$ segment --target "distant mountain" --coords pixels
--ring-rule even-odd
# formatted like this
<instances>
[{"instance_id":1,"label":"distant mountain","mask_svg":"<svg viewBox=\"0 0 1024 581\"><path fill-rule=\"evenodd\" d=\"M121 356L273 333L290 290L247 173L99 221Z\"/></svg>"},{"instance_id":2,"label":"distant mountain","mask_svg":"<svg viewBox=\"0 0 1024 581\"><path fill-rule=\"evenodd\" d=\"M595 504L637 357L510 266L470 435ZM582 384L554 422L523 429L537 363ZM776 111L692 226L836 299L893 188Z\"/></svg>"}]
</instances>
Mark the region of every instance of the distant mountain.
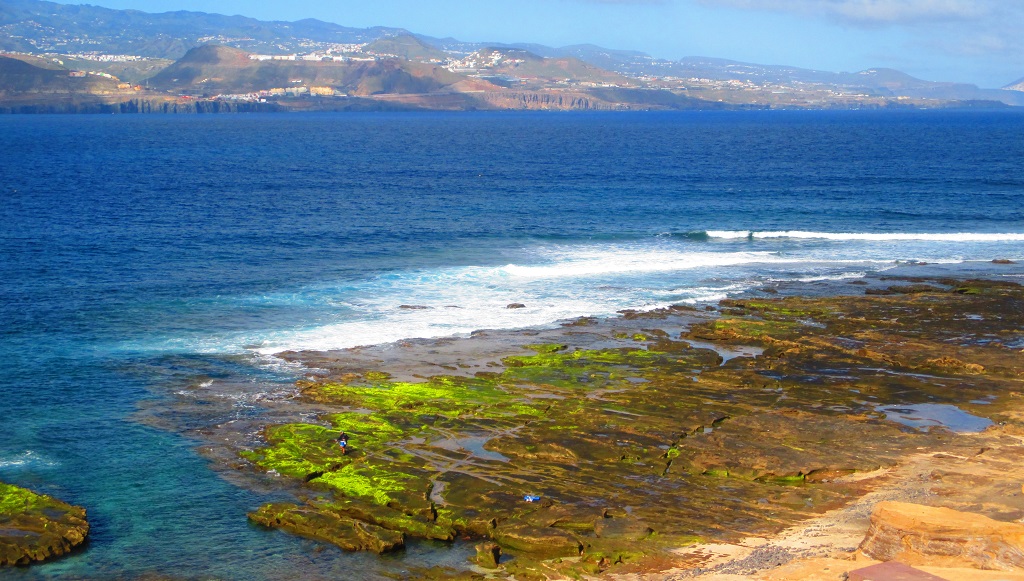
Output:
<instances>
[{"instance_id":1,"label":"distant mountain","mask_svg":"<svg viewBox=\"0 0 1024 581\"><path fill-rule=\"evenodd\" d=\"M1024 105L1024 90L983 90L971 84L927 82L898 71L878 68L854 73L838 73L693 56L676 61L658 59L639 51L613 50L587 44L557 48L534 44L472 43L413 34L401 28L351 28L312 19L290 22L267 22L245 17L182 11L154 14L133 10L114 10L87 5L67 5L41 0L0 0L0 52L45 56L66 69L88 70L90 79L110 75L155 89L161 98L231 96L232 104L247 93L276 91L272 95L329 94L382 102L384 94L396 96L389 107L606 109L755 107L858 108ZM58 86L59 74L48 81L8 63L10 85L0 82L0 96L23 86ZM47 69L42 61L28 64Z\"/></svg>"},{"instance_id":2,"label":"distant mountain","mask_svg":"<svg viewBox=\"0 0 1024 581\"><path fill-rule=\"evenodd\" d=\"M309 42L324 43L367 43L378 39L409 34L403 29L378 27L362 29L347 27L311 19L294 22L267 22L245 17L182 11L155 14L132 10L116 10L87 5L68 5L39 0L1 0L0 5L0 51L76 53L96 51L112 54L127 54L159 58L178 59L191 48L212 42L228 44L256 52L270 52L277 54L297 51Z\"/></svg>"},{"instance_id":3,"label":"distant mountain","mask_svg":"<svg viewBox=\"0 0 1024 581\"><path fill-rule=\"evenodd\" d=\"M1024 77L1002 88L1005 90L1019 91L1024 92Z\"/></svg>"},{"instance_id":4,"label":"distant mountain","mask_svg":"<svg viewBox=\"0 0 1024 581\"><path fill-rule=\"evenodd\" d=\"M603 66L622 73L631 75L706 79L726 81L749 81L799 87L803 85L819 85L861 90L869 95L888 97L903 96L924 99L951 100L992 100L1014 105L1024 105L1024 95L1013 95L997 89L982 89L972 84L925 81L896 70L884 68L871 69L855 73L819 71L788 66L764 65L707 57L688 57L675 61L656 59L640 53L629 53L622 51L609 51Z\"/></svg>"},{"instance_id":5,"label":"distant mountain","mask_svg":"<svg viewBox=\"0 0 1024 581\"><path fill-rule=\"evenodd\" d=\"M1018 95L1010 94L998 89L982 89L973 84L925 81L891 69L873 69L853 74L839 73L840 77L849 80L846 86L857 87L867 87L882 95L891 96L901 95L911 97L930 99L967 101L976 100L986 100L999 101L1014 105L1024 105L1024 94Z\"/></svg>"},{"instance_id":6,"label":"distant mountain","mask_svg":"<svg viewBox=\"0 0 1024 581\"><path fill-rule=\"evenodd\" d=\"M393 55L403 59L424 62L442 62L450 56L442 50L425 42L416 36L409 34L403 34L398 36L377 39L363 48L364 53L379 55Z\"/></svg>"},{"instance_id":7,"label":"distant mountain","mask_svg":"<svg viewBox=\"0 0 1024 581\"><path fill-rule=\"evenodd\" d=\"M616 63L637 59L652 59L649 55L639 51L619 50L609 49L590 44L572 45L554 49L548 49L550 52L538 52L544 56L552 57L569 56L574 57L599 67L610 70L616 70Z\"/></svg>"},{"instance_id":8,"label":"distant mountain","mask_svg":"<svg viewBox=\"0 0 1024 581\"><path fill-rule=\"evenodd\" d=\"M89 75L74 73L64 68L45 61L27 62L34 59L19 59L0 56L0 95L6 96L32 94L37 95L80 94L97 94L115 92L118 87L118 80L95 75Z\"/></svg>"},{"instance_id":9,"label":"distant mountain","mask_svg":"<svg viewBox=\"0 0 1024 581\"><path fill-rule=\"evenodd\" d=\"M633 59L653 59L648 55L638 51L618 50L608 49L590 44L572 45L558 48L532 43L510 43L465 42L450 38L441 39L420 35L416 35L420 40L447 53L465 56L486 48L497 49L523 49L543 58L552 58L573 57L598 67L618 71L616 67Z\"/></svg>"},{"instance_id":10,"label":"distant mountain","mask_svg":"<svg viewBox=\"0 0 1024 581\"><path fill-rule=\"evenodd\" d=\"M664 90L630 88L610 81L629 80L570 57L547 59L522 49L483 49L445 67L433 62L419 62L393 56L347 56L310 59L274 59L230 47L208 45L190 50L186 55L148 80L148 86L159 94L183 95L188 99L240 102L268 101L277 106L295 110L367 108L372 107L416 109L524 109L571 110L688 109L721 109L734 107L723 103L713 103ZM397 44L383 43L375 48L392 50L403 47L420 50L401 37ZM458 65L471 69L460 72Z\"/></svg>"},{"instance_id":11,"label":"distant mountain","mask_svg":"<svg viewBox=\"0 0 1024 581\"><path fill-rule=\"evenodd\" d=\"M148 83L150 87L159 90L209 96L225 93L243 93L277 88L304 87L329 87L341 93L359 96L382 94L415 94L435 92L454 87L466 79L440 67L399 59L336 62L332 61L253 60L246 51L229 47L209 45L190 50L185 56L150 79ZM497 88L482 81L480 89Z\"/></svg>"},{"instance_id":12,"label":"distant mountain","mask_svg":"<svg viewBox=\"0 0 1024 581\"><path fill-rule=\"evenodd\" d=\"M561 56L546 58L525 49L499 46L491 46L482 48L464 57L457 66L478 74L501 78L508 82L516 82L528 84L555 84L564 82L585 83L595 85L615 84L621 86L632 86L636 83L619 74L598 67L573 57Z\"/></svg>"}]
</instances>

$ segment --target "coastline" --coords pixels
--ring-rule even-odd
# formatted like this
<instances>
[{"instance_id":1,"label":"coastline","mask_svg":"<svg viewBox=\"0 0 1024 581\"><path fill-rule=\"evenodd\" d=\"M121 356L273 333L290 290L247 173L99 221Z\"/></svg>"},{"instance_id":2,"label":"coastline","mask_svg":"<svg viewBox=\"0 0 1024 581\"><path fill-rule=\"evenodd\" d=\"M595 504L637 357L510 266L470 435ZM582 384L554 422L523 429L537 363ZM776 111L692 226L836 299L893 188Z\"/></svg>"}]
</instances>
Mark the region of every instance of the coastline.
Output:
<instances>
[{"instance_id":1,"label":"coastline","mask_svg":"<svg viewBox=\"0 0 1024 581\"><path fill-rule=\"evenodd\" d=\"M949 100L935 101L919 100L913 103L884 97L875 102L856 102L817 106L798 104L751 103L710 101L674 94L667 102L660 102L658 91L650 90L655 99L646 102L643 98L632 101L606 101L592 92L510 91L489 93L485 96L469 93L388 94L307 99L298 98L263 101L242 101L190 96L173 96L152 92L141 95L129 92L123 95L71 93L53 97L38 98L38 94L16 94L0 100L0 115L55 115L213 115L222 114L399 112L410 113L468 113L487 112L596 113L764 111L783 112L899 112L931 110L1017 112L1023 107L994 100Z\"/></svg>"},{"instance_id":2,"label":"coastline","mask_svg":"<svg viewBox=\"0 0 1024 581\"><path fill-rule=\"evenodd\" d=\"M685 307L645 313L627 312L616 318L606 319L584 318L545 328L477 332L468 338L450 338L401 341L396 343L328 352L282 353L281 358L306 367L310 374L300 385L299 402L285 397L267 415L248 426L248 438L234 438L234 445L258 451L260 446L266 446L268 432L254 433L255 427L270 423L283 424L297 421L330 429L331 423L324 414L352 408L350 400L348 408L336 408L337 403L315 396L315 387L339 381L348 382L356 388L374 385L366 382L366 373L388 373L387 383L422 382L431 377L441 375L470 379L480 373L499 373L502 365L495 363L509 357L530 357L522 346L527 344L544 345L571 343L570 349L593 352L597 351L630 350L637 346L650 350L653 344L673 342L697 325L728 315L736 305L733 299L706 310ZM814 509L809 512L802 509L787 517L772 519L775 524L765 529L731 531L716 538L703 538L705 548L696 551L672 549L667 542L654 552L659 556L638 558L635 551L625 558L621 547L637 545L637 538L619 539L619 564L610 563L607 557L608 547L602 547L603 553L596 561L588 562L585 555L577 560L564 556L556 557L565 566L552 568L546 574L595 574L604 571L608 574L627 575L622 578L665 579L686 578L731 579L723 561L710 573L704 571L716 566L715 547L726 547L725 551L734 553L733 561L749 561L753 547L749 538L772 539L766 547L783 547L787 563L792 567L801 559L831 557L848 549L858 530L865 525L863 510L864 499L891 494L899 498L914 498L928 496L921 485L907 487L907 481L926 471L921 466L933 468L937 450L953 445L948 439L936 438L935 432L947 433L941 429L922 433L908 429L917 444L924 443L933 450L932 456L918 454L910 463L906 459L914 456L909 449L890 458L876 471L862 469L843 475L838 473L813 484L806 484L807 479L804 473L798 487L825 488L838 495L816 500ZM986 276L991 279L1020 280L1024 273L1019 265L995 265L991 263L972 263L964 265L934 265L908 264L864 280L850 281L821 281L789 284L766 291L762 288L757 295L772 301L831 300L795 298L801 296L807 297L870 296L864 292L883 293L889 287L907 287L907 283L921 285L944 279L948 284L957 272L963 278ZM454 437L450 428L444 428L448 435L438 440L435 435L423 438L428 441L433 437L431 454L438 454L453 462L492 464L499 458L518 460L514 449L494 444L493 437L481 439L479 421L470 437ZM691 351L704 352L709 345L722 361L718 368L738 368L758 359L757 349L744 351L742 343L761 343L760 350L776 347L760 338L754 341L748 336L745 341L696 340ZM847 523L842 541L794 550L789 548L793 538L806 538L808 530L816 530L833 514L840 515L830 522ZM274 483L252 471L252 466L244 462L229 461L230 454L209 445L203 448L204 453L218 463L228 462L237 473L231 479L242 485L252 486L263 479L262 485L274 489ZM954 436L961 457L968 458L971 439L999 440L1000 436L986 433L979 436ZM528 565L530 550L523 551L521 542L518 550L511 548L511 554L518 557L510 562L528 567L519 574L536 567L551 567L543 561ZM763 568L752 573L748 571L743 575L761 575L768 579L806 578L806 571L786 578L786 571L774 572ZM532 459L565 464L567 459L556 449L546 456L534 454ZM775 479L750 474L736 479L742 488L761 478L762 483ZM238 424L212 431L218 440L227 432L238 433ZM482 528L474 536L468 531L459 532L479 539L492 535ZM565 393L533 393L542 397L567 397ZM443 498L444 486L440 496L435 495L436 488L430 492L431 503ZM293 488L303 496L301 481L284 487ZM703 433L711 424L704 422L692 429ZM614 417L627 417L636 412L624 409ZM523 506L519 503L508 508L516 514L520 514ZM380 442L381 448L372 453L382 453L393 444ZM331 488L316 487L314 481L314 489L321 496ZM820 517L821 510L835 510L835 506L847 506ZM897 292L896 297L914 297L915 293ZM641 454L635 459L642 464L651 460ZM779 484L784 495L795 490ZM704 477L715 476L715 468L705 471ZM662 450L652 456L661 458L670 453ZM628 512L619 516L635 524ZM989 431L1003 432L1009 428L1000 426ZM516 574L507 565L503 562L506 574ZM269 480L282 480L277 471ZM646 331L651 334L639 339L637 334ZM664 332L664 336L656 337L655 328ZM601 388L606 392L615 392L606 385ZM408 445L401 445L402 451L409 452ZM780 522L796 528L779 527ZM569 462L579 462L581 457L577 456ZM584 536L593 534L584 527ZM893 295L874 294L880 298ZM643 436L632 429L633 436ZM1014 450L1013 445L1007 445L1005 449ZM542 508L551 510L551 504ZM774 459L785 461L781 456ZM456 571L444 573L455 575ZM771 339L788 341L792 339Z\"/></svg>"},{"instance_id":3,"label":"coastline","mask_svg":"<svg viewBox=\"0 0 1024 581\"><path fill-rule=\"evenodd\" d=\"M464 568L474 543L409 540L406 550L380 558L248 524L244 515L271 501L291 502L317 493L301 479L267 474L237 453L266 448L265 426L300 422L332 428L333 407L304 399L295 382L306 372L268 355L289 348L327 349L501 327L523 328L594 313L618 319L617 310L706 300L787 279L809 280L749 298L766 299L803 289L815 296L843 286L856 299L865 286L812 279L888 268L899 261L1022 259L1014 155L1020 123L1015 114L752 113L737 114L551 115L521 114L339 115L85 118L61 116L11 117L4 139L13 156L4 251L16 258L5 271L8 368L0 468L4 480L86 507L95 526L86 550L14 578L139 576L169 570L183 577L285 579L297 567L312 577L339 577L356 566L372 579L414 565ZM413 348L392 344L389 353L421 355L419 375L452 374L412 340ZM532 355L526 336L478 363ZM454 342L439 361L467 375L504 368L461 369ZM608 345L634 351L649 344L629 337ZM437 438L425 451L462 457ZM764 238L793 230L816 238ZM908 263L908 277L933 266ZM75 228L67 229L67 208L76 210ZM942 240L907 241L916 232ZM196 446L209 446L212 461L197 453ZM448 136L452 147L430 147ZM635 322L635 333L657 325ZM740 240L708 233L742 233ZM352 446L368 442L353 431ZM152 163L156 153L174 163ZM865 410L880 421L884 411Z\"/></svg>"}]
</instances>

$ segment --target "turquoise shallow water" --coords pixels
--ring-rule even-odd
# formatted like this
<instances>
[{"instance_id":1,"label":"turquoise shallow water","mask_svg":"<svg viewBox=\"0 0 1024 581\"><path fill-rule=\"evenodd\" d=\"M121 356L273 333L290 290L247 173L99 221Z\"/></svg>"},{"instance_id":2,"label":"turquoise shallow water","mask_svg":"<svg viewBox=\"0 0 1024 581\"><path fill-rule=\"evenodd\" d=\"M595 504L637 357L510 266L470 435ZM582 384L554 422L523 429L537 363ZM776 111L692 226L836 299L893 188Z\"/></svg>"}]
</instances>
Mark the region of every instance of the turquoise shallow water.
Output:
<instances>
[{"instance_id":1,"label":"turquoise shallow water","mask_svg":"<svg viewBox=\"0 0 1024 581\"><path fill-rule=\"evenodd\" d=\"M175 393L199 381L246 386L228 413L243 418L261 413L255 393L286 389L296 373L268 355L286 348L328 348L550 323L561 318L721 298L777 281L832 281L887 270L901 261L958 262L1024 257L1024 115L1016 112L751 112L606 115L462 114L353 114L186 117L29 116L0 118L0 356L6 364L1 378L0 479L35 488L87 507L94 527L89 546L70 557L35 568L4 573L13 578L133 578L156 572L187 578L264 579L341 576L370 578L413 564L463 561L466 549L419 545L388 559L348 554L247 524L245 513L267 499L218 477L187 435L197 419L174 412ZM139 406L161 411L162 423L139 423Z\"/></svg>"}]
</instances>

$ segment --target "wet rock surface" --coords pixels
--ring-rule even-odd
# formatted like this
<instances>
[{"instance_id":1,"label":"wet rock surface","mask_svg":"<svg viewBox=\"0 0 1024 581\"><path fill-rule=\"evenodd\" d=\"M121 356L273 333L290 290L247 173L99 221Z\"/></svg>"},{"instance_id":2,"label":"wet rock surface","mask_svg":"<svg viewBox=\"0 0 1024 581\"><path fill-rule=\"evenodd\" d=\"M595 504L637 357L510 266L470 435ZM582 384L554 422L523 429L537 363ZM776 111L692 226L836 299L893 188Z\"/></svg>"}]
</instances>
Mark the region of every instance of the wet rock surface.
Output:
<instances>
[{"instance_id":1,"label":"wet rock surface","mask_svg":"<svg viewBox=\"0 0 1024 581\"><path fill-rule=\"evenodd\" d=\"M476 550L475 562L480 566L489 569L495 569L499 566L501 554L501 548L497 543L489 542L479 543L475 548Z\"/></svg>"},{"instance_id":2,"label":"wet rock surface","mask_svg":"<svg viewBox=\"0 0 1024 581\"><path fill-rule=\"evenodd\" d=\"M251 520L264 526L280 528L306 537L329 542L349 551L370 551L381 554L404 546L404 536L401 532L387 529L362 520L356 520L326 506L307 507L288 504L267 504L249 515Z\"/></svg>"},{"instance_id":3,"label":"wet rock surface","mask_svg":"<svg viewBox=\"0 0 1024 581\"><path fill-rule=\"evenodd\" d=\"M958 447L958 433L940 419L909 424L893 420L884 408L942 404L1001 425L1024 425L1024 359L1017 344L1023 335L1024 289L1017 285L987 281L914 280L893 282L893 292L850 297L780 298L723 301L715 313L676 308L652 313L627 313L606 323L585 318L555 330L520 332L518 346L490 351L473 347L487 337L438 342L434 363L355 351L289 355L313 367L308 380L300 382L298 399L316 413L313 420L265 427L261 446L242 452L242 468L271 473L303 491L304 501L260 508L253 520L358 550L379 551L379 545L344 541L348 536L323 523L355 523L421 539L490 539L504 554L497 573L524 578L672 566L672 549L688 544L769 534L843 504L864 492L855 475L897 465L907 455ZM349 454L342 454L335 440L342 429L350 435Z\"/></svg>"},{"instance_id":4,"label":"wet rock surface","mask_svg":"<svg viewBox=\"0 0 1024 581\"><path fill-rule=\"evenodd\" d=\"M67 553L85 541L89 529L85 509L67 504L59 500L8 484L0 483L0 566L25 565Z\"/></svg>"}]
</instances>

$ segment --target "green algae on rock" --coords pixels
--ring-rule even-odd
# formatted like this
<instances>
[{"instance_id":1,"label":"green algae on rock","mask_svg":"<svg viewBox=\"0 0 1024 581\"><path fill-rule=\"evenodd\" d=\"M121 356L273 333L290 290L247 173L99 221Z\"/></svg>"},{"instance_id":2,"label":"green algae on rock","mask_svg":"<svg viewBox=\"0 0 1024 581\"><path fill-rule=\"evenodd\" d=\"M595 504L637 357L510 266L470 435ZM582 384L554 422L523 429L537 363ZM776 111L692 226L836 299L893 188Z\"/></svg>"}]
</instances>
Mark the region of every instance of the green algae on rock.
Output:
<instances>
[{"instance_id":1,"label":"green algae on rock","mask_svg":"<svg viewBox=\"0 0 1024 581\"><path fill-rule=\"evenodd\" d=\"M24 565L67 553L84 541L89 530L85 509L65 503L52 497L35 493L26 489L0 482L0 566Z\"/></svg>"},{"instance_id":2,"label":"green algae on rock","mask_svg":"<svg viewBox=\"0 0 1024 581\"><path fill-rule=\"evenodd\" d=\"M322 409L321 424L289 424L265 429L266 447L242 454L261 469L292 478L320 497L300 504L263 507L254 520L345 546L378 551L377 545L331 540L331 523L353 520L410 537L445 540L460 536L490 539L505 556L498 572L525 578L543 574L577 576L654 559L671 559L671 548L704 540L768 534L851 499L858 489L843 476L897 464L905 455L946 446L956 435L942 429L919 429L888 420L883 406L933 402L952 405L1003 422L1024 423L1018 394L1024 367L1011 345L1022 337L1023 287L982 281L936 283L942 286L914 287L914 292L831 298L782 298L722 301L718 320L697 314L681 338L658 328L658 313L625 316L609 325L587 319L586 333L569 324L555 342L522 344L533 354L504 356L499 364L469 377L436 376L417 382L393 382L391 370L348 371L300 384L302 396ZM723 360L715 350L693 347L690 337L718 345L758 346L763 352ZM351 435L352 452L343 457L333 439L341 429ZM632 341L629 347L609 348L617 341Z\"/></svg>"},{"instance_id":3,"label":"green algae on rock","mask_svg":"<svg viewBox=\"0 0 1024 581\"><path fill-rule=\"evenodd\" d=\"M357 551L365 550L380 553L387 552L404 546L404 536L399 532L393 531L328 510L298 506L293 504L267 504L249 515L250 519L265 526L276 527L307 537L332 543L346 550Z\"/></svg>"}]
</instances>

